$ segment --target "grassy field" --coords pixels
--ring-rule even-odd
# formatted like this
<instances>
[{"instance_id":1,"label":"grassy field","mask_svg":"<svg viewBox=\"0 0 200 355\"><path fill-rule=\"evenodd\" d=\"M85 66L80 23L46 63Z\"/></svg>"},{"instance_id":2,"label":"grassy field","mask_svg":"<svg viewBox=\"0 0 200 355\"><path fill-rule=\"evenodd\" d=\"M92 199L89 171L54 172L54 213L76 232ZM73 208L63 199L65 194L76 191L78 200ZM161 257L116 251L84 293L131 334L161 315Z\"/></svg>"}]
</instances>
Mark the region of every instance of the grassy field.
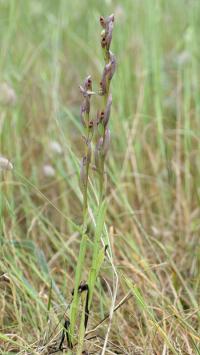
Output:
<instances>
[{"instance_id":1,"label":"grassy field","mask_svg":"<svg viewBox=\"0 0 200 355\"><path fill-rule=\"evenodd\" d=\"M88 326L88 334L84 343L85 354L101 354L106 335L109 335L105 354L134 354L141 355L200 354L200 245L199 241L200 223L200 162L200 87L199 83L200 65L200 0L42 0L0 0L0 95L5 95L5 82L11 97L7 103L0 97L0 154L10 160L14 167L12 171L0 172L0 354L50 354L52 344L58 344L62 333L64 321L68 315L80 245L80 235L78 227L81 222L82 196L79 185L79 164L82 154L82 130L80 116L81 95L78 88L87 74L91 74L96 84L100 81L103 64L103 58L100 43L99 15L115 14L112 49L117 59L117 70L112 82L113 103L110 124L112 143L106 164L107 182L107 213L102 239L111 246L112 256L118 279L116 305L124 302L114 313L111 324L108 317L101 323L112 307L116 280L110 260L105 257L96 285ZM91 263L94 229L91 225L82 278L86 281ZM90 183L90 213L93 218L97 212L96 197L98 187L94 176Z\"/></svg>"}]
</instances>

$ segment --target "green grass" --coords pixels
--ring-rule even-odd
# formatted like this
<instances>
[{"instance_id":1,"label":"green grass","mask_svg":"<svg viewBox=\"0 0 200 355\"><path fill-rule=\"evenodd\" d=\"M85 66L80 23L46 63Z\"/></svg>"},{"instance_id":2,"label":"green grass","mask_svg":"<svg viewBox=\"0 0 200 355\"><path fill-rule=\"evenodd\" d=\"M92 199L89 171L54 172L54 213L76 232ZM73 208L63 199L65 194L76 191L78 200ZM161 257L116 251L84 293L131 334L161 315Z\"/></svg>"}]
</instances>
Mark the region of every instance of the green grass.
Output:
<instances>
[{"instance_id":1,"label":"green grass","mask_svg":"<svg viewBox=\"0 0 200 355\"><path fill-rule=\"evenodd\" d=\"M106 165L108 185L107 194L108 202L106 220L103 236L105 243L112 246L113 259L119 280L117 298L117 304L129 293L133 296L114 312L106 354L114 354L118 351L124 354L194 354L200 354L200 312L199 308L200 286L199 201L200 108L199 64L200 32L200 1L168 0L128 0L118 1L42 0L0 0L0 82L7 82L16 91L17 103L12 107L0 105L0 155L6 156L14 165L14 171L0 174L0 350L2 354L46 354L43 348L60 339L65 315L69 316L69 309L79 251L82 196L79 185L79 164L82 146L81 137L82 129L79 114L81 99L78 87L87 74L91 74L95 82L99 83L103 66L103 60L99 41L100 27L98 21L99 16L114 13L116 18L112 48L117 57L118 67L112 82L113 104L110 123L112 144ZM112 301L111 290L115 281L110 261L105 257L94 292L88 330L92 330L110 312ZM108 317L96 330L86 338L97 337L85 341L84 349L97 354L102 350L109 323ZM87 280L92 263L93 231L92 227L83 270L83 279ZM90 201L91 213L95 218L98 182L94 178L90 185ZM52 139L60 142L64 153L58 156L50 151L49 143ZM57 174L52 178L44 177L43 164L52 164Z\"/></svg>"}]
</instances>

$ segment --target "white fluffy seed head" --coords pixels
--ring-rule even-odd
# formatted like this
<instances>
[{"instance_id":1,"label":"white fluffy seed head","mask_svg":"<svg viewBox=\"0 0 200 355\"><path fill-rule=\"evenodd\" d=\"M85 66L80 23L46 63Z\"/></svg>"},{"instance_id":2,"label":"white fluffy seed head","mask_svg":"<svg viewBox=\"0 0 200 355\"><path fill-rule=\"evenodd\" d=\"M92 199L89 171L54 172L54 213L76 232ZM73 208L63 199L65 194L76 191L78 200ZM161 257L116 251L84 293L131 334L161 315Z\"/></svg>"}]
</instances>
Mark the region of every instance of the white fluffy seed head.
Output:
<instances>
[{"instance_id":1,"label":"white fluffy seed head","mask_svg":"<svg viewBox=\"0 0 200 355\"><path fill-rule=\"evenodd\" d=\"M52 141L49 143L49 147L52 152L56 154L61 155L63 151L61 146L60 143L59 143L56 141Z\"/></svg>"},{"instance_id":2,"label":"white fluffy seed head","mask_svg":"<svg viewBox=\"0 0 200 355\"><path fill-rule=\"evenodd\" d=\"M45 164L43 167L43 172L46 177L54 177L55 175L55 169L49 164Z\"/></svg>"},{"instance_id":3,"label":"white fluffy seed head","mask_svg":"<svg viewBox=\"0 0 200 355\"><path fill-rule=\"evenodd\" d=\"M13 88L11 87L6 83L0 83L0 104L2 104L8 106L13 106L16 102L16 98L17 100L16 94Z\"/></svg>"},{"instance_id":4,"label":"white fluffy seed head","mask_svg":"<svg viewBox=\"0 0 200 355\"><path fill-rule=\"evenodd\" d=\"M0 156L0 170L4 171L8 170L12 170L13 169L13 165L12 164L7 158Z\"/></svg>"}]
</instances>

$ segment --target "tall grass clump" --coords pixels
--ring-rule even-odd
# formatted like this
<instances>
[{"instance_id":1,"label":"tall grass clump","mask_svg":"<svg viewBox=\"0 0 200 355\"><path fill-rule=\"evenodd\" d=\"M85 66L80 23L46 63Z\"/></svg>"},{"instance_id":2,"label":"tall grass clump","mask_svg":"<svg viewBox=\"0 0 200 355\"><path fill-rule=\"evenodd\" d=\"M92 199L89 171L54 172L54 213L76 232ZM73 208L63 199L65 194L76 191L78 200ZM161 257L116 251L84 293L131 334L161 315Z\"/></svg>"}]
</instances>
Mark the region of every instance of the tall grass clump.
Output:
<instances>
[{"instance_id":1,"label":"tall grass clump","mask_svg":"<svg viewBox=\"0 0 200 355\"><path fill-rule=\"evenodd\" d=\"M90 75L87 76L80 88L83 99L80 112L82 125L84 130L83 136L84 144L84 152L81 160L80 179L80 183L83 199L83 205L82 212L83 218L81 232L81 240L78 260L75 275L75 286L73 292L73 300L71 306L69 328L69 340L68 344L71 349L75 341L75 330L80 302L82 306L82 314L78 329L78 346L77 354L82 354L85 333L87 326L90 310L92 306L92 302L95 285L105 254L105 247L100 247L100 240L103 232L106 210L105 162L110 146L110 135L109 123L112 101L112 96L110 90L110 84L116 68L116 60L114 54L110 51L114 21L114 14L105 18L100 16L100 23L102 27L101 38L101 46L105 63L100 83L100 88L97 92L93 91L93 83ZM91 211L91 215L95 215L94 239L92 240L88 231L90 222L89 203L88 201L89 179L92 166L93 155L94 157L94 169L99 182L99 196L97 204L97 211ZM92 244L92 260L87 282L82 282L84 263L87 251L87 247L88 239ZM91 100L93 95L98 95L101 99L101 104L95 119L91 117Z\"/></svg>"}]
</instances>

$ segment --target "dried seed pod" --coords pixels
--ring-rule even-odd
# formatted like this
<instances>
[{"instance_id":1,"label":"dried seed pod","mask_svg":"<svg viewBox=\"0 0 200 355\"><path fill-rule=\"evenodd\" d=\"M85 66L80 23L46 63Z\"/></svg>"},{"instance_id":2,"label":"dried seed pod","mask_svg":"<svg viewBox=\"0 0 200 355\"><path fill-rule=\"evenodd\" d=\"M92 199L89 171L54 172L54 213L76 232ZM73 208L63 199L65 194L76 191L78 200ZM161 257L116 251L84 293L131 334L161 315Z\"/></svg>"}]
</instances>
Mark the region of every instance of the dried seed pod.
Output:
<instances>
[{"instance_id":1,"label":"dried seed pod","mask_svg":"<svg viewBox=\"0 0 200 355\"><path fill-rule=\"evenodd\" d=\"M106 46L107 50L109 50L112 39L113 26L113 22L111 20L108 25L108 30L105 32L107 32L106 35Z\"/></svg>"},{"instance_id":2,"label":"dried seed pod","mask_svg":"<svg viewBox=\"0 0 200 355\"><path fill-rule=\"evenodd\" d=\"M100 122L102 122L104 118L104 111L101 111L100 113L100 117L99 118Z\"/></svg>"},{"instance_id":3,"label":"dried seed pod","mask_svg":"<svg viewBox=\"0 0 200 355\"><path fill-rule=\"evenodd\" d=\"M99 111L97 111L96 116L96 117L93 121L93 129L95 133L97 131L97 129L99 122Z\"/></svg>"},{"instance_id":4,"label":"dried seed pod","mask_svg":"<svg viewBox=\"0 0 200 355\"><path fill-rule=\"evenodd\" d=\"M102 76L100 84L101 88L101 94L103 95L107 93L108 87L108 83L112 78L115 72L116 68L116 59L113 53L110 50L109 55L110 55L110 59L109 63L105 65Z\"/></svg>"},{"instance_id":5,"label":"dried seed pod","mask_svg":"<svg viewBox=\"0 0 200 355\"><path fill-rule=\"evenodd\" d=\"M112 95L110 94L108 98L108 99L104 115L102 122L105 128L106 128L109 120L111 108L112 102Z\"/></svg>"},{"instance_id":6,"label":"dried seed pod","mask_svg":"<svg viewBox=\"0 0 200 355\"><path fill-rule=\"evenodd\" d=\"M100 22L101 26L105 29L106 28L106 24L105 19L103 16L100 16Z\"/></svg>"},{"instance_id":7,"label":"dried seed pod","mask_svg":"<svg viewBox=\"0 0 200 355\"><path fill-rule=\"evenodd\" d=\"M110 51L109 50L110 59L110 63L109 76L109 80L111 80L116 70L116 58L114 54Z\"/></svg>"},{"instance_id":8,"label":"dried seed pod","mask_svg":"<svg viewBox=\"0 0 200 355\"><path fill-rule=\"evenodd\" d=\"M84 84L79 86L80 90L84 97L89 97L94 94L96 93L92 91L92 80L90 75L86 77L83 83Z\"/></svg>"},{"instance_id":9,"label":"dried seed pod","mask_svg":"<svg viewBox=\"0 0 200 355\"><path fill-rule=\"evenodd\" d=\"M102 150L103 155L105 158L109 150L110 144L110 130L108 127L105 132L105 134Z\"/></svg>"},{"instance_id":10,"label":"dried seed pod","mask_svg":"<svg viewBox=\"0 0 200 355\"><path fill-rule=\"evenodd\" d=\"M100 18L100 23L102 27L103 27L105 31L103 32L102 30L102 37L101 42L102 48L105 48L105 46L107 50L109 50L112 39L112 35L114 19L114 15L113 14L105 18L102 15Z\"/></svg>"},{"instance_id":11,"label":"dried seed pod","mask_svg":"<svg viewBox=\"0 0 200 355\"><path fill-rule=\"evenodd\" d=\"M114 55L110 50L109 53L110 59L108 64L106 64L105 68L106 74L108 78L108 80L111 80L115 72L116 68L116 59Z\"/></svg>"},{"instance_id":12,"label":"dried seed pod","mask_svg":"<svg viewBox=\"0 0 200 355\"><path fill-rule=\"evenodd\" d=\"M85 111L88 115L90 111L90 98L88 95L85 99L84 106Z\"/></svg>"},{"instance_id":13,"label":"dried seed pod","mask_svg":"<svg viewBox=\"0 0 200 355\"><path fill-rule=\"evenodd\" d=\"M89 115L90 111L90 101L91 95L93 95L96 93L92 91L92 82L90 74L84 81L82 86L79 86L81 92L83 96L83 101L81 105L81 107L80 113L82 124L85 126L89 125L87 124L89 123L85 121L89 118L85 116L85 114Z\"/></svg>"},{"instance_id":14,"label":"dried seed pod","mask_svg":"<svg viewBox=\"0 0 200 355\"><path fill-rule=\"evenodd\" d=\"M101 80L100 82L100 88L99 95L104 95L105 91L105 86L103 82Z\"/></svg>"},{"instance_id":15,"label":"dried seed pod","mask_svg":"<svg viewBox=\"0 0 200 355\"><path fill-rule=\"evenodd\" d=\"M108 64L106 65L105 66L103 71L102 78L100 83L101 89L101 94L104 95L105 95L107 91L107 87L108 75L110 69L110 65Z\"/></svg>"},{"instance_id":16,"label":"dried seed pod","mask_svg":"<svg viewBox=\"0 0 200 355\"><path fill-rule=\"evenodd\" d=\"M91 75L90 75L86 77L83 83L83 87L85 91L89 91L88 90L92 91L92 82Z\"/></svg>"},{"instance_id":17,"label":"dried seed pod","mask_svg":"<svg viewBox=\"0 0 200 355\"><path fill-rule=\"evenodd\" d=\"M98 111L96 117L96 119L94 121L94 130L97 131L98 131L99 126L102 122L104 115L104 111Z\"/></svg>"},{"instance_id":18,"label":"dried seed pod","mask_svg":"<svg viewBox=\"0 0 200 355\"><path fill-rule=\"evenodd\" d=\"M89 114L90 110L90 101L89 97L88 97L84 98L84 99L81 105L81 107L80 114L83 125L85 125L86 124L85 119L85 113Z\"/></svg>"},{"instance_id":19,"label":"dried seed pod","mask_svg":"<svg viewBox=\"0 0 200 355\"><path fill-rule=\"evenodd\" d=\"M107 17L106 18L102 16L100 16L100 23L101 25L104 29L107 28L110 22L114 22L114 14L112 14Z\"/></svg>"},{"instance_id":20,"label":"dried seed pod","mask_svg":"<svg viewBox=\"0 0 200 355\"><path fill-rule=\"evenodd\" d=\"M105 48L106 46L106 35L102 36L101 40L101 44L102 48Z\"/></svg>"},{"instance_id":21,"label":"dried seed pod","mask_svg":"<svg viewBox=\"0 0 200 355\"><path fill-rule=\"evenodd\" d=\"M90 120L88 124L88 126L91 130L92 129L94 124L93 120Z\"/></svg>"}]
</instances>

